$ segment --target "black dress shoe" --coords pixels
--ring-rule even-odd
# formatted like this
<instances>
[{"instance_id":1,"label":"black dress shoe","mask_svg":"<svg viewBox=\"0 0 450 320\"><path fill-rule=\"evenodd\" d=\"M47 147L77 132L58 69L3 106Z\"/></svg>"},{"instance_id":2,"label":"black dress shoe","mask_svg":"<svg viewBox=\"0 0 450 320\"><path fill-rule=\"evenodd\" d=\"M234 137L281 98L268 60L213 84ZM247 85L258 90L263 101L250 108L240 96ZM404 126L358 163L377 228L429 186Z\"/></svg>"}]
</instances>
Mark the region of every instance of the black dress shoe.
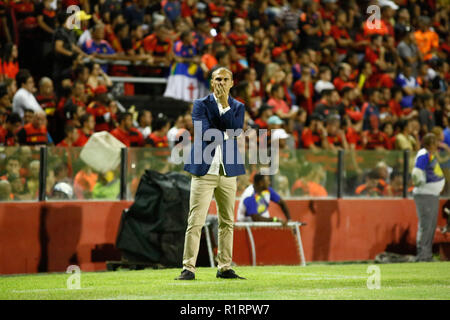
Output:
<instances>
[{"instance_id":1,"label":"black dress shoe","mask_svg":"<svg viewBox=\"0 0 450 320\"><path fill-rule=\"evenodd\" d=\"M223 271L217 271L216 278L231 279L247 279L242 277L241 277L237 275L234 271L235 270L230 269L229 270Z\"/></svg>"},{"instance_id":2,"label":"black dress shoe","mask_svg":"<svg viewBox=\"0 0 450 320\"><path fill-rule=\"evenodd\" d=\"M192 272L186 269L184 269L181 273L175 280L195 280L195 273Z\"/></svg>"}]
</instances>

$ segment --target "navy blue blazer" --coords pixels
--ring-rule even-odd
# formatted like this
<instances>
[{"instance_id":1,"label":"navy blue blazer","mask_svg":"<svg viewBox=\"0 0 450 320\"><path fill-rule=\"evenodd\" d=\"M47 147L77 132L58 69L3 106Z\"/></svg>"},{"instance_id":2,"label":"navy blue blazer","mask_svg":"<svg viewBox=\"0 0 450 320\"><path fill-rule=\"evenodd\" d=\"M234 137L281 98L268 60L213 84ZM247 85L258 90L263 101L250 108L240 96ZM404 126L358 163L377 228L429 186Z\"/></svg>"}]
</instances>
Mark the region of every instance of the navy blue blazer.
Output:
<instances>
[{"instance_id":1,"label":"navy blue blazer","mask_svg":"<svg viewBox=\"0 0 450 320\"><path fill-rule=\"evenodd\" d=\"M217 104L212 93L205 97L194 101L192 116L192 120L194 124L194 140L191 148L190 163L185 163L184 170L198 176L206 175L209 170L211 164L203 154L210 154L211 160L215 153L215 149L214 145L207 147L216 139L204 139L203 136L208 129L215 129L215 133L222 136L222 141L221 145L223 158L222 162L225 168L225 172L227 176L236 176L245 174L245 167L237 146L237 140L232 137L226 140L223 139L223 135L226 129L243 129L245 109L244 105L240 102L230 97L228 101L230 109L221 116ZM198 126L201 121L201 135L199 130L196 130L196 121ZM227 150L233 152L227 162Z\"/></svg>"}]
</instances>

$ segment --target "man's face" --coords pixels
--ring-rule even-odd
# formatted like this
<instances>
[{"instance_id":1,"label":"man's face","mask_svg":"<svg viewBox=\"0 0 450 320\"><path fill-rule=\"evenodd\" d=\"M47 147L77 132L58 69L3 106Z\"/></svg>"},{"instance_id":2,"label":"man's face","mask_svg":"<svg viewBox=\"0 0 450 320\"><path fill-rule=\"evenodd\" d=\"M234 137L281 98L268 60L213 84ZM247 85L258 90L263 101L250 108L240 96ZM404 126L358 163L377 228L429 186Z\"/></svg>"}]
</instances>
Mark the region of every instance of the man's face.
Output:
<instances>
[{"instance_id":1,"label":"man's face","mask_svg":"<svg viewBox=\"0 0 450 320\"><path fill-rule=\"evenodd\" d=\"M104 28L103 26L99 26L94 30L93 37L94 39L99 40L103 40L104 38Z\"/></svg>"},{"instance_id":2,"label":"man's face","mask_svg":"<svg viewBox=\"0 0 450 320\"><path fill-rule=\"evenodd\" d=\"M271 108L270 108L268 109L267 109L263 112L261 117L266 119L270 118L273 114L273 112Z\"/></svg>"},{"instance_id":3,"label":"man's face","mask_svg":"<svg viewBox=\"0 0 450 320\"><path fill-rule=\"evenodd\" d=\"M335 90L334 90L331 95L330 102L333 104L337 104L339 102L340 98L339 93Z\"/></svg>"},{"instance_id":4,"label":"man's face","mask_svg":"<svg viewBox=\"0 0 450 320\"><path fill-rule=\"evenodd\" d=\"M263 190L267 190L268 189L270 185L270 181L268 176L264 176L264 177L260 182L259 184L261 189Z\"/></svg>"},{"instance_id":5,"label":"man's face","mask_svg":"<svg viewBox=\"0 0 450 320\"><path fill-rule=\"evenodd\" d=\"M46 118L45 114L39 113L38 113L33 116L32 124L33 123L34 128L39 128L45 125L46 123Z\"/></svg>"},{"instance_id":6,"label":"man's face","mask_svg":"<svg viewBox=\"0 0 450 320\"><path fill-rule=\"evenodd\" d=\"M380 92L376 91L372 94L371 99L371 101L374 103L378 103L379 101L379 93Z\"/></svg>"},{"instance_id":7,"label":"man's face","mask_svg":"<svg viewBox=\"0 0 450 320\"><path fill-rule=\"evenodd\" d=\"M75 114L75 117L78 119L80 119L86 112L85 108L82 106L77 106Z\"/></svg>"},{"instance_id":8,"label":"man's face","mask_svg":"<svg viewBox=\"0 0 450 320\"><path fill-rule=\"evenodd\" d=\"M75 86L74 91L73 93L75 97L80 98L84 95L84 85L80 83L77 83Z\"/></svg>"},{"instance_id":9,"label":"man's face","mask_svg":"<svg viewBox=\"0 0 450 320\"><path fill-rule=\"evenodd\" d=\"M135 34L137 39L142 39L143 37L143 30L141 26L138 26L136 29Z\"/></svg>"},{"instance_id":10,"label":"man's face","mask_svg":"<svg viewBox=\"0 0 450 320\"><path fill-rule=\"evenodd\" d=\"M124 126L126 130L130 130L131 129L133 125L132 117L130 114L128 117L127 115L125 119L124 120Z\"/></svg>"},{"instance_id":11,"label":"man's face","mask_svg":"<svg viewBox=\"0 0 450 320\"><path fill-rule=\"evenodd\" d=\"M342 12L338 15L337 20L338 22L342 24L344 24L346 21L346 13L344 12Z\"/></svg>"},{"instance_id":12,"label":"man's face","mask_svg":"<svg viewBox=\"0 0 450 320\"><path fill-rule=\"evenodd\" d=\"M37 161L32 161L30 164L30 174L32 178L37 179L39 177L40 167L40 163Z\"/></svg>"},{"instance_id":13,"label":"man's face","mask_svg":"<svg viewBox=\"0 0 450 320\"><path fill-rule=\"evenodd\" d=\"M10 99L8 95L6 93L4 96L0 98L0 106L3 107L7 108L11 107L12 104Z\"/></svg>"},{"instance_id":14,"label":"man's face","mask_svg":"<svg viewBox=\"0 0 450 320\"><path fill-rule=\"evenodd\" d=\"M399 16L400 20L407 22L411 21L410 20L410 15L408 10L405 9L400 11Z\"/></svg>"},{"instance_id":15,"label":"man's face","mask_svg":"<svg viewBox=\"0 0 450 320\"><path fill-rule=\"evenodd\" d=\"M94 130L95 126L95 120L93 116L91 116L88 118L87 125L88 129L90 130Z\"/></svg>"},{"instance_id":16,"label":"man's face","mask_svg":"<svg viewBox=\"0 0 450 320\"><path fill-rule=\"evenodd\" d=\"M26 82L22 84L22 87L28 91L32 93L34 93L36 90L33 77L29 77L26 81Z\"/></svg>"},{"instance_id":17,"label":"man's face","mask_svg":"<svg viewBox=\"0 0 450 320\"><path fill-rule=\"evenodd\" d=\"M233 87L233 81L232 76L228 71L224 69L220 69L219 71L214 73L213 78L211 82L211 87L213 91L215 94L219 93L218 89L222 88L226 94L229 94L230 89Z\"/></svg>"},{"instance_id":18,"label":"man's face","mask_svg":"<svg viewBox=\"0 0 450 320\"><path fill-rule=\"evenodd\" d=\"M70 133L69 131L68 137L70 140L74 142L77 141L79 134L78 136L78 131L75 127Z\"/></svg>"},{"instance_id":19,"label":"man's face","mask_svg":"<svg viewBox=\"0 0 450 320\"><path fill-rule=\"evenodd\" d=\"M409 77L407 78L411 77L412 73L412 68L408 66L406 67L405 68L404 73L406 77Z\"/></svg>"},{"instance_id":20,"label":"man's face","mask_svg":"<svg viewBox=\"0 0 450 320\"><path fill-rule=\"evenodd\" d=\"M429 147L428 149L430 153L436 153L438 149L438 142L436 139Z\"/></svg>"},{"instance_id":21,"label":"man's face","mask_svg":"<svg viewBox=\"0 0 450 320\"><path fill-rule=\"evenodd\" d=\"M157 37L162 40L166 38L167 38L168 34L168 31L166 27L159 27L159 29L157 29L156 34Z\"/></svg>"},{"instance_id":22,"label":"man's face","mask_svg":"<svg viewBox=\"0 0 450 320\"><path fill-rule=\"evenodd\" d=\"M244 33L245 31L245 22L241 19L236 19L235 24L235 30L240 33Z\"/></svg>"},{"instance_id":23,"label":"man's face","mask_svg":"<svg viewBox=\"0 0 450 320\"><path fill-rule=\"evenodd\" d=\"M10 159L12 160L9 160L6 166L6 170L9 176L13 174L18 176L19 174L20 169L20 165L19 161L15 159Z\"/></svg>"},{"instance_id":24,"label":"man's face","mask_svg":"<svg viewBox=\"0 0 450 320\"><path fill-rule=\"evenodd\" d=\"M24 117L23 119L25 124L30 123L32 121L34 113L32 112L34 111L25 111L24 113Z\"/></svg>"},{"instance_id":25,"label":"man's face","mask_svg":"<svg viewBox=\"0 0 450 320\"><path fill-rule=\"evenodd\" d=\"M52 94L53 94L53 82L51 81L47 81L41 86L40 90L43 95L48 96Z\"/></svg>"},{"instance_id":26,"label":"man's face","mask_svg":"<svg viewBox=\"0 0 450 320\"><path fill-rule=\"evenodd\" d=\"M278 99L283 99L284 97L284 88L280 86L276 91L275 93L276 93L275 97Z\"/></svg>"},{"instance_id":27,"label":"man's face","mask_svg":"<svg viewBox=\"0 0 450 320\"><path fill-rule=\"evenodd\" d=\"M144 117L143 118L145 127L146 126L151 126L152 120L152 113L149 111L148 111L144 113Z\"/></svg>"}]
</instances>

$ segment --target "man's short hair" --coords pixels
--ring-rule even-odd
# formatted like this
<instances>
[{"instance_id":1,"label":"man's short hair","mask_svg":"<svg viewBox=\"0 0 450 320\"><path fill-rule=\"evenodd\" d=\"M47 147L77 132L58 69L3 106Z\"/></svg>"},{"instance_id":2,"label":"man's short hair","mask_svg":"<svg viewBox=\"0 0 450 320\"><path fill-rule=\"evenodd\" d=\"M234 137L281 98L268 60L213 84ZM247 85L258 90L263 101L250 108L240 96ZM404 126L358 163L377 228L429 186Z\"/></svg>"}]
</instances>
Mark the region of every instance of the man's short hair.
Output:
<instances>
[{"instance_id":1,"label":"man's short hair","mask_svg":"<svg viewBox=\"0 0 450 320\"><path fill-rule=\"evenodd\" d=\"M22 84L26 83L29 78L32 77L32 76L29 70L27 69L22 69L20 70L19 70L16 76L16 80L17 88L21 89Z\"/></svg>"},{"instance_id":2,"label":"man's short hair","mask_svg":"<svg viewBox=\"0 0 450 320\"><path fill-rule=\"evenodd\" d=\"M52 79L48 77L45 76L41 78L39 82L39 87L43 86L45 83L52 82Z\"/></svg>"},{"instance_id":3,"label":"man's short hair","mask_svg":"<svg viewBox=\"0 0 450 320\"><path fill-rule=\"evenodd\" d=\"M80 118L79 121L82 128L84 125L84 123L88 121L90 117L95 117L91 114L89 113L85 113L87 114L83 114Z\"/></svg>"},{"instance_id":4,"label":"man's short hair","mask_svg":"<svg viewBox=\"0 0 450 320\"><path fill-rule=\"evenodd\" d=\"M148 112L152 113L150 112L152 111L145 109L141 109L143 110L140 110L138 114L137 121L139 123L142 117Z\"/></svg>"},{"instance_id":5,"label":"man's short hair","mask_svg":"<svg viewBox=\"0 0 450 320\"><path fill-rule=\"evenodd\" d=\"M276 83L272 86L272 87L270 91L271 94L273 94L278 91L281 86L280 84Z\"/></svg>"},{"instance_id":6,"label":"man's short hair","mask_svg":"<svg viewBox=\"0 0 450 320\"><path fill-rule=\"evenodd\" d=\"M228 51L224 50L220 50L222 51L218 51L216 54L216 58L218 62L219 61L225 57L228 53Z\"/></svg>"},{"instance_id":7,"label":"man's short hair","mask_svg":"<svg viewBox=\"0 0 450 320\"><path fill-rule=\"evenodd\" d=\"M422 142L422 143L425 148L427 148L438 142L438 140L435 134L433 133L428 133L423 137Z\"/></svg>"},{"instance_id":8,"label":"man's short hair","mask_svg":"<svg viewBox=\"0 0 450 320\"><path fill-rule=\"evenodd\" d=\"M253 181L254 185L258 185L259 183L265 179L265 175L259 174L261 173L256 173L253 178Z\"/></svg>"},{"instance_id":9,"label":"man's short hair","mask_svg":"<svg viewBox=\"0 0 450 320\"><path fill-rule=\"evenodd\" d=\"M232 79L233 75L232 71L225 67L219 67L219 68L213 71L212 74L212 75L213 80L215 75L216 74L221 71L224 70L231 76Z\"/></svg>"},{"instance_id":10,"label":"man's short hair","mask_svg":"<svg viewBox=\"0 0 450 320\"><path fill-rule=\"evenodd\" d=\"M323 89L321 92L321 96L322 98L326 96L328 97L331 96L331 95L334 90L332 89Z\"/></svg>"},{"instance_id":11,"label":"man's short hair","mask_svg":"<svg viewBox=\"0 0 450 320\"><path fill-rule=\"evenodd\" d=\"M169 121L169 119L164 114L160 113L154 120L152 124L152 129L153 131L157 131L160 130L166 126Z\"/></svg>"},{"instance_id":12,"label":"man's short hair","mask_svg":"<svg viewBox=\"0 0 450 320\"><path fill-rule=\"evenodd\" d=\"M124 121L128 116L132 116L132 114L128 112L119 112L117 116L117 120L119 124L123 122L121 121Z\"/></svg>"}]
</instances>

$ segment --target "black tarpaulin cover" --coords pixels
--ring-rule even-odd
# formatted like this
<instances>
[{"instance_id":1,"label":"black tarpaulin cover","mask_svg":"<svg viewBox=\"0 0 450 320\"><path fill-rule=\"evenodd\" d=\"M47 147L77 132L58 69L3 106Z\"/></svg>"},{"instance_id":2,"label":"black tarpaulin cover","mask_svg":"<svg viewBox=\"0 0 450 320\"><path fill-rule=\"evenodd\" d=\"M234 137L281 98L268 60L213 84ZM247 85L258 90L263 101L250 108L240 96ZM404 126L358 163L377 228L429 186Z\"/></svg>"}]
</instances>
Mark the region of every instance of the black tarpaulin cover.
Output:
<instances>
[{"instance_id":1,"label":"black tarpaulin cover","mask_svg":"<svg viewBox=\"0 0 450 320\"><path fill-rule=\"evenodd\" d=\"M182 259L185 233L187 226L187 218L189 211L190 177L177 172L171 172L164 174L151 170L146 170L142 176L135 196L135 200L129 209L123 210L116 245L122 252L122 256L127 261L160 263L168 267L178 267L182 266Z\"/></svg>"}]
</instances>

